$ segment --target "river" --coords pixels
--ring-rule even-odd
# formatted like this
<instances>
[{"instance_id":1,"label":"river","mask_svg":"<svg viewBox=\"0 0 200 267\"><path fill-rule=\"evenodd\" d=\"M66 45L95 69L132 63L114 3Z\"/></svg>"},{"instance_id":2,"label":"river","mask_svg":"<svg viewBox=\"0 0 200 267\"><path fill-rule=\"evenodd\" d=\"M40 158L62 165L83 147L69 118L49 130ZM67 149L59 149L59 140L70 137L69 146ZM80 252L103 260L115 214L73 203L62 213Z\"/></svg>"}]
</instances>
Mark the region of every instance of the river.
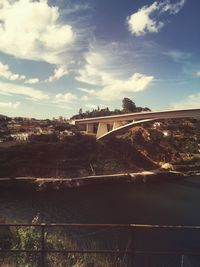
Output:
<instances>
[{"instance_id":1,"label":"river","mask_svg":"<svg viewBox=\"0 0 200 267\"><path fill-rule=\"evenodd\" d=\"M56 191L42 192L28 191L17 189L0 189L0 218L4 219L8 222L30 222L34 216L39 215L41 222L58 223L123 223L168 224L195 225L200 225L200 212L198 212L200 204L200 175L182 180L177 180L158 183L134 184L103 184L96 186L93 185L74 189L68 189Z\"/></svg>"}]
</instances>

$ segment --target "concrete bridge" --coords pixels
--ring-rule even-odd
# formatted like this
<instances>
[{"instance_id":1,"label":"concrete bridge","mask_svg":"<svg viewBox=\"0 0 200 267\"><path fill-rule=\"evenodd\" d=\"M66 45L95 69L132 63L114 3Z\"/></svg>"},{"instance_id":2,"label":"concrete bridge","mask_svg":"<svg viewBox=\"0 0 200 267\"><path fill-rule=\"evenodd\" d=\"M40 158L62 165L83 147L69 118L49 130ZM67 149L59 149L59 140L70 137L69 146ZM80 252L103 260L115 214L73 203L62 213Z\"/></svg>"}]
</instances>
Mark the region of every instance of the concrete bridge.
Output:
<instances>
[{"instance_id":1,"label":"concrete bridge","mask_svg":"<svg viewBox=\"0 0 200 267\"><path fill-rule=\"evenodd\" d=\"M200 109L186 109L184 110L173 110L153 112L144 112L124 114L108 116L83 119L74 120L73 123L77 125L84 126L84 124L86 128L85 130L87 134L95 134L97 139L102 139L113 135L120 134L132 128L136 125L152 121L156 121L166 119L189 118L195 118L200 119Z\"/></svg>"}]
</instances>

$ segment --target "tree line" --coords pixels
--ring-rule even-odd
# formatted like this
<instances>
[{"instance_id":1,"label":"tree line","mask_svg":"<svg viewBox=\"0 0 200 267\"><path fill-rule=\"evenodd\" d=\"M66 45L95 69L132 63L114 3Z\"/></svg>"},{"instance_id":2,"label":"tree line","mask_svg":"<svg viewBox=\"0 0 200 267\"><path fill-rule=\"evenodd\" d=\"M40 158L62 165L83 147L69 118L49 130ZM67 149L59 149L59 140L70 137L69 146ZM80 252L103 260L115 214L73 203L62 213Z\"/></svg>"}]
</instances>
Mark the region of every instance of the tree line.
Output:
<instances>
[{"instance_id":1,"label":"tree line","mask_svg":"<svg viewBox=\"0 0 200 267\"><path fill-rule=\"evenodd\" d=\"M147 107L143 108L144 107L137 107L135 103L130 99L125 97L122 101L122 109L118 109L110 110L108 107L104 108L100 108L98 105L97 109L93 109L92 111L87 110L84 113L82 108L79 109L79 113L71 117L71 119L80 119L105 116L113 115L117 115L129 113L133 113L145 111L151 111L151 109Z\"/></svg>"}]
</instances>

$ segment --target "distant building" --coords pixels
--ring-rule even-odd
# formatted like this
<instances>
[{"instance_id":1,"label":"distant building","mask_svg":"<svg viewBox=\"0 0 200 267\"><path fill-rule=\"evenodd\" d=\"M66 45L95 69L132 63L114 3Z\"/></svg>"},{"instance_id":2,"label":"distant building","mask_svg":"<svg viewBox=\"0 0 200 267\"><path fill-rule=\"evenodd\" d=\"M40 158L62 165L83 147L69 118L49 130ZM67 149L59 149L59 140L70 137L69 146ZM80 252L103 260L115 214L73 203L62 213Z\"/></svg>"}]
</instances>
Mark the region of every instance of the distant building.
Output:
<instances>
[{"instance_id":1,"label":"distant building","mask_svg":"<svg viewBox=\"0 0 200 267\"><path fill-rule=\"evenodd\" d=\"M11 136L14 140L19 141L28 141L30 134L31 133L18 133L14 134L11 134Z\"/></svg>"},{"instance_id":2,"label":"distant building","mask_svg":"<svg viewBox=\"0 0 200 267\"><path fill-rule=\"evenodd\" d=\"M67 130L63 131L61 131L58 135L59 140L63 140L66 139L64 138L68 136L72 136L75 134L71 131Z\"/></svg>"},{"instance_id":3,"label":"distant building","mask_svg":"<svg viewBox=\"0 0 200 267\"><path fill-rule=\"evenodd\" d=\"M153 122L153 127L151 128L156 129L157 129L161 127L162 123L160 122L156 122L154 124Z\"/></svg>"}]
</instances>

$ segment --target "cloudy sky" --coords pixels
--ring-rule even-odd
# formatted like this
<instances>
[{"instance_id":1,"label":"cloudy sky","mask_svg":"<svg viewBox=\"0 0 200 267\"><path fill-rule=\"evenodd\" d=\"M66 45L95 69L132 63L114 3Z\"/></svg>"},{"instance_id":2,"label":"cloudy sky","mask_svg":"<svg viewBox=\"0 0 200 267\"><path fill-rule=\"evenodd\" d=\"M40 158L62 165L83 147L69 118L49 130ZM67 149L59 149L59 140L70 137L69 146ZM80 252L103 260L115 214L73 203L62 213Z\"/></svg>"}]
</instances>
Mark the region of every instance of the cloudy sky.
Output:
<instances>
[{"instance_id":1,"label":"cloudy sky","mask_svg":"<svg viewBox=\"0 0 200 267\"><path fill-rule=\"evenodd\" d=\"M200 38L199 19L200 1L194 0L164 0L160 1L142 0L23 0L0 0L0 114L41 118L49 118L61 116L69 117L77 112L81 106L85 110L90 110L98 106L103 107L108 106L112 109L121 107L121 101L123 97L129 97L139 106L147 106L154 110L178 109L183 108L200 108Z\"/></svg>"}]
</instances>

